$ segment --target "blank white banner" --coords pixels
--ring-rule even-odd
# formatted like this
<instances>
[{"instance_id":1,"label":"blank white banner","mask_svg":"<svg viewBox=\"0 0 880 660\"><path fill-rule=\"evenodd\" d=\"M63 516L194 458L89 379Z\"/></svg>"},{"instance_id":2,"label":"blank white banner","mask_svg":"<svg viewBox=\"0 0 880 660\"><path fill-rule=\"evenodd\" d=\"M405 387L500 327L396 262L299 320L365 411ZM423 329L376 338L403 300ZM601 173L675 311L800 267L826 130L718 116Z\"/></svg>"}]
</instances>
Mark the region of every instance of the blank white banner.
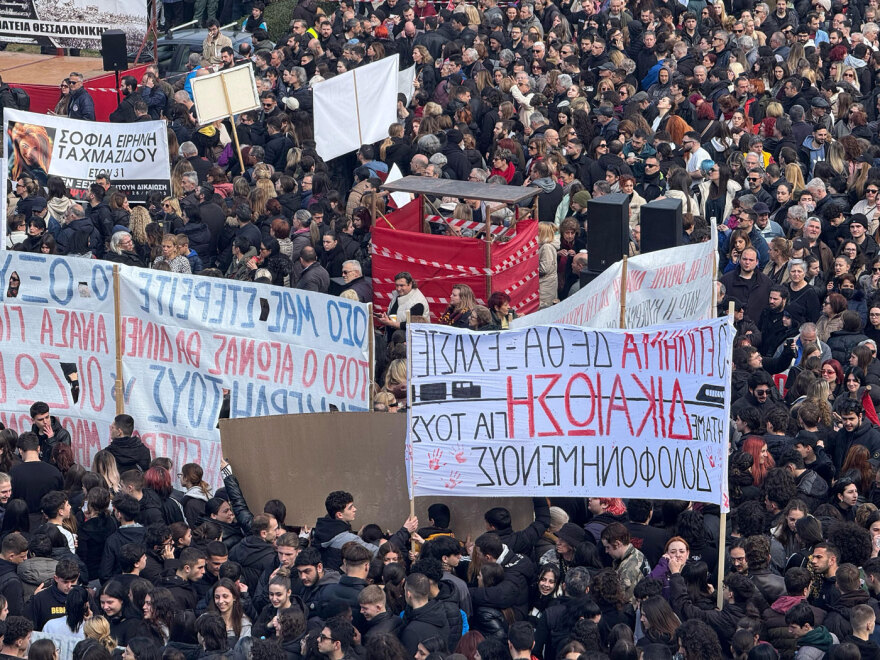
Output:
<instances>
[{"instance_id":1,"label":"blank white banner","mask_svg":"<svg viewBox=\"0 0 880 660\"><path fill-rule=\"evenodd\" d=\"M399 56L395 55L316 84L313 88L314 114L314 129L316 149L323 159L328 160L356 150L363 144L387 138L389 126L397 120L398 69Z\"/></svg>"}]
</instances>

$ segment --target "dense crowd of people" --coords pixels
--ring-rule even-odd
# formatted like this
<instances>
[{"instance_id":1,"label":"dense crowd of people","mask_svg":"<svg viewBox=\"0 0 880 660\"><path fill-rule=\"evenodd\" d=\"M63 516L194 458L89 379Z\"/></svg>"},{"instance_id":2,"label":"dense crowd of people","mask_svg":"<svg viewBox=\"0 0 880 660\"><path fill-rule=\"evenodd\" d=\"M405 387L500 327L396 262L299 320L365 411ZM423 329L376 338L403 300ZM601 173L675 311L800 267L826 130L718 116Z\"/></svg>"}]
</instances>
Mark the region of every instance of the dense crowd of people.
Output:
<instances>
[{"instance_id":1,"label":"dense crowd of people","mask_svg":"<svg viewBox=\"0 0 880 660\"><path fill-rule=\"evenodd\" d=\"M540 302L544 308L577 293L590 274L586 245L591 199L618 192L629 196L630 254L641 250L641 207L663 197L682 201L684 243L718 239L718 313L735 312L729 468L730 513L722 529L719 507L702 503L602 497L534 500L534 522L515 532L507 509L491 508L478 525L488 530L471 542L441 503L427 508L427 525L410 518L395 532L357 520L353 495L337 489L326 498L326 516L287 527L284 504L275 499L253 514L229 465L223 468L224 488L212 493L198 465L185 465L175 484L169 459L154 456L134 437L131 417L119 416L89 471L73 462L65 432L44 404L35 404L33 433L0 432L0 592L8 608L0 654L48 660L66 638L77 637L76 660L122 653L126 660L252 658L256 660L510 658L875 660L880 657L880 416L880 215L880 140L880 11L877 0L799 0L795 2L634 0L539 0L509 4L388 0L377 6L343 0L332 14L306 0L295 6L288 34L273 44L259 3L165 1L165 27L193 17L209 29L201 53L191 55L187 75L166 79L152 66L140 82L126 75L114 122L167 120L173 194L130 206L124 183L101 173L78 202L49 170L43 138L21 127L11 138L8 249L106 259L134 266L258 281L371 301L371 228L390 208L380 184L395 164L405 174L457 181L529 186L538 189ZM413 98L402 96L388 138L326 163L315 151L312 86L393 53L416 72ZM377 317L377 411L406 409L406 319L503 331L515 311L501 291L480 302L468 286L451 283L449 301L429 303L409 272L398 273L391 305ZM228 120L199 125L191 96L192 78L244 63L254 67L262 107L235 118L243 168ZM434 222L426 231L482 237L491 225L513 225L511 208L466 198L428 198L438 215L472 224ZM54 114L94 121L94 106L78 73L63 82ZM235 50L217 21L242 13L253 39ZM16 107L12 91L0 81L0 106Z\"/></svg>"}]
</instances>

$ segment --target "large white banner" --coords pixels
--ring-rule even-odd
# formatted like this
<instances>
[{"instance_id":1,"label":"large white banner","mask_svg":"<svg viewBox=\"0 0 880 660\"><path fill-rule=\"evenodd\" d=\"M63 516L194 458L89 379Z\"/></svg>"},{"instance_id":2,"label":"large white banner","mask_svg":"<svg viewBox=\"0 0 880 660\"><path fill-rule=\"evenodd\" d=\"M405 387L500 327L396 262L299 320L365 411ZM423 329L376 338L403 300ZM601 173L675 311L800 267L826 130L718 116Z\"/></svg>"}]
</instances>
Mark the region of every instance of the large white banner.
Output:
<instances>
[{"instance_id":1,"label":"large white banner","mask_svg":"<svg viewBox=\"0 0 880 660\"><path fill-rule=\"evenodd\" d=\"M328 160L359 149L362 144L368 144L387 138L389 126L397 121L398 68L399 56L395 54L316 84L312 87L314 110L314 130L316 149L323 159Z\"/></svg>"},{"instance_id":2,"label":"large white banner","mask_svg":"<svg viewBox=\"0 0 880 660\"><path fill-rule=\"evenodd\" d=\"M147 3L141 0L22 0L5 0L0 6L0 40L9 43L48 45L64 48L82 48L101 49L101 33L111 29L121 29L126 33L128 48L134 48L143 38L148 24Z\"/></svg>"},{"instance_id":3,"label":"large white banner","mask_svg":"<svg viewBox=\"0 0 880 660\"><path fill-rule=\"evenodd\" d=\"M192 461L203 465L208 483L219 483L220 437L217 425L221 409L227 407L231 418L312 412L368 410L371 371L368 334L371 330L368 306L342 298L288 288L148 270L124 268L121 276L122 342L127 412L135 418L141 437L157 456L170 456L177 467Z\"/></svg>"},{"instance_id":4,"label":"large white banner","mask_svg":"<svg viewBox=\"0 0 880 660\"><path fill-rule=\"evenodd\" d=\"M406 456L413 496L598 496L693 500L718 504L728 511L726 468L731 349L734 332L727 318L671 324L640 331L589 329L571 326L537 326L520 330L480 333L430 325L413 325L408 343L410 412Z\"/></svg>"},{"instance_id":5,"label":"large white banner","mask_svg":"<svg viewBox=\"0 0 880 660\"><path fill-rule=\"evenodd\" d=\"M639 255L628 259L626 285L626 328L642 328L656 324L687 320L702 320L714 317L713 303L715 263L717 256L716 242L714 231L712 240ZM603 328L615 328L620 326L620 314L622 262L617 262L576 293L555 305L514 320L510 326L517 328L558 323Z\"/></svg>"},{"instance_id":6,"label":"large white banner","mask_svg":"<svg viewBox=\"0 0 880 660\"><path fill-rule=\"evenodd\" d=\"M115 331L113 307L113 264L108 262L2 250L0 256L0 365L0 422L20 433L31 429L30 405L38 400L48 403L51 412L70 433L75 459L87 467L95 453L109 442L109 426L115 414L114 384L115 380Z\"/></svg>"}]
</instances>

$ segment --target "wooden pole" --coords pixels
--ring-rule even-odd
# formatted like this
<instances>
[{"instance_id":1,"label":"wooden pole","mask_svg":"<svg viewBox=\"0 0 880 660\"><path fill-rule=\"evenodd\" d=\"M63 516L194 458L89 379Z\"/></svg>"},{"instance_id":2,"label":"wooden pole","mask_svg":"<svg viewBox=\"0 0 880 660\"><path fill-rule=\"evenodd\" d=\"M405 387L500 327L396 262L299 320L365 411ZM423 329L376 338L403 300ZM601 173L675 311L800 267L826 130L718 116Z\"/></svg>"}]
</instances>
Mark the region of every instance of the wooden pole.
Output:
<instances>
[{"instance_id":1,"label":"wooden pole","mask_svg":"<svg viewBox=\"0 0 880 660\"><path fill-rule=\"evenodd\" d=\"M720 515L720 522L718 552L718 564L716 604L718 609L723 608L723 581L725 573L726 553L726 541L727 513L723 511ZM731 301L728 308L728 315L733 318L735 311L735 303ZM722 478L727 479L726 471ZM724 466L728 462L724 460ZM728 451L725 446L724 451Z\"/></svg>"},{"instance_id":2,"label":"wooden pole","mask_svg":"<svg viewBox=\"0 0 880 660\"><path fill-rule=\"evenodd\" d=\"M424 233L425 206L425 194L419 194L419 219L420 217L419 226L419 232Z\"/></svg>"},{"instance_id":3,"label":"wooden pole","mask_svg":"<svg viewBox=\"0 0 880 660\"><path fill-rule=\"evenodd\" d=\"M626 328L626 304L628 264L628 257L625 253L622 258L622 265L620 283L620 295L619 318L619 327L622 329Z\"/></svg>"},{"instance_id":4,"label":"wooden pole","mask_svg":"<svg viewBox=\"0 0 880 660\"><path fill-rule=\"evenodd\" d=\"M410 455L409 512L410 517L415 517L414 488L414 477L415 459L414 452ZM412 381L409 367L407 370L407 406L408 428L411 428L412 422L412 400L414 393L412 390ZM407 365L412 364L411 359L411 312L408 308L406 315ZM416 550L415 542L411 537L410 549L414 554Z\"/></svg>"},{"instance_id":5,"label":"wooden pole","mask_svg":"<svg viewBox=\"0 0 880 660\"><path fill-rule=\"evenodd\" d=\"M373 304L368 302L368 317L371 321L367 324L368 338L368 358L369 380L368 409L372 413L374 402L374 390L375 386L374 377L374 366L375 362L374 347L374 342L375 326L373 320Z\"/></svg>"},{"instance_id":6,"label":"wooden pole","mask_svg":"<svg viewBox=\"0 0 880 660\"><path fill-rule=\"evenodd\" d=\"M225 74L221 74L220 78L222 85L227 111L228 112L232 129L234 142L242 174L244 174L245 169L235 122L235 119L231 112L231 103Z\"/></svg>"},{"instance_id":7,"label":"wooden pole","mask_svg":"<svg viewBox=\"0 0 880 660\"><path fill-rule=\"evenodd\" d=\"M357 75L356 71L352 70L352 74L354 90L354 96L356 113L357 125L359 136L359 144L363 144L362 132L361 131L361 125L357 87Z\"/></svg>"},{"instance_id":8,"label":"wooden pole","mask_svg":"<svg viewBox=\"0 0 880 660\"><path fill-rule=\"evenodd\" d=\"M492 293L492 278L491 271L492 267L491 258L491 252L492 236L491 231L488 231L485 243L485 257L487 273L486 274L486 302L488 305L488 300Z\"/></svg>"},{"instance_id":9,"label":"wooden pole","mask_svg":"<svg viewBox=\"0 0 880 660\"><path fill-rule=\"evenodd\" d=\"M120 288L119 269L119 265L113 265L113 272L114 298L114 321L116 337L115 347L116 355L116 378L115 382L116 414L119 415L124 413L124 392L122 350L121 313L121 303Z\"/></svg>"}]
</instances>

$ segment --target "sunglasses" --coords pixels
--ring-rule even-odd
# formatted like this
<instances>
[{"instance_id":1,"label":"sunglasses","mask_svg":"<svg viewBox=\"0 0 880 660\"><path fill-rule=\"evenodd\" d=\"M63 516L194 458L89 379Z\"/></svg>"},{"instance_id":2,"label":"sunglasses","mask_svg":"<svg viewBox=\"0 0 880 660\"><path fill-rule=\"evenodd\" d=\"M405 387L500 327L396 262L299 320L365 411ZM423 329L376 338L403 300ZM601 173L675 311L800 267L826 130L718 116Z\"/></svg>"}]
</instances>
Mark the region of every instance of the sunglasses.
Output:
<instances>
[{"instance_id":1,"label":"sunglasses","mask_svg":"<svg viewBox=\"0 0 880 660\"><path fill-rule=\"evenodd\" d=\"M757 182L761 180L761 178L759 177L748 177L748 180L752 182Z\"/></svg>"},{"instance_id":2,"label":"sunglasses","mask_svg":"<svg viewBox=\"0 0 880 660\"><path fill-rule=\"evenodd\" d=\"M871 194L877 194L878 190L879 189L866 189L866 193Z\"/></svg>"}]
</instances>

